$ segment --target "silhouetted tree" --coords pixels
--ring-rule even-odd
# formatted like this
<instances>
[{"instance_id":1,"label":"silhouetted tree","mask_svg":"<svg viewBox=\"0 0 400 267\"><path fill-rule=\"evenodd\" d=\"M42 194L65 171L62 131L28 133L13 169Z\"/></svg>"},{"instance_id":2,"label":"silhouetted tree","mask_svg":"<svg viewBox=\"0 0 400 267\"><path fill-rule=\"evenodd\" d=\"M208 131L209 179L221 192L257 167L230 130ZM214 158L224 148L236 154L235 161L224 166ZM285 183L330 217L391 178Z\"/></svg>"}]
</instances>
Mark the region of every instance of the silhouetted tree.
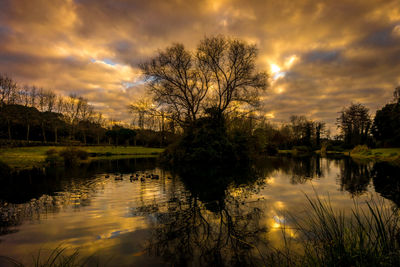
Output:
<instances>
[{"instance_id":1,"label":"silhouetted tree","mask_svg":"<svg viewBox=\"0 0 400 267\"><path fill-rule=\"evenodd\" d=\"M343 136L344 140L347 145L353 145L366 144L368 136L370 131L371 125L371 120L368 107L367 108L360 103L356 104L352 103L349 107L345 108L340 112L340 115L337 119L337 124Z\"/></svg>"},{"instance_id":2,"label":"silhouetted tree","mask_svg":"<svg viewBox=\"0 0 400 267\"><path fill-rule=\"evenodd\" d=\"M373 126L373 135L380 145L387 146L400 146L400 86L394 90L394 102L387 104L381 109L376 111Z\"/></svg>"},{"instance_id":3,"label":"silhouetted tree","mask_svg":"<svg viewBox=\"0 0 400 267\"><path fill-rule=\"evenodd\" d=\"M257 52L255 45L249 45L242 41L219 36L203 39L195 52L187 51L182 44L176 44L161 52L154 58L140 66L148 82L149 89L153 94L156 102L167 107L172 115L171 117L182 126L190 125L197 120L198 116L208 108L214 108L220 115L229 108L232 102L245 103L251 105L257 104L259 90L265 89L267 84L266 73L256 72L255 63Z\"/></svg>"},{"instance_id":4,"label":"silhouetted tree","mask_svg":"<svg viewBox=\"0 0 400 267\"><path fill-rule=\"evenodd\" d=\"M8 104L15 104L15 101L17 86L16 82L11 79L8 75L4 74L0 74L0 103L1 105Z\"/></svg>"}]
</instances>

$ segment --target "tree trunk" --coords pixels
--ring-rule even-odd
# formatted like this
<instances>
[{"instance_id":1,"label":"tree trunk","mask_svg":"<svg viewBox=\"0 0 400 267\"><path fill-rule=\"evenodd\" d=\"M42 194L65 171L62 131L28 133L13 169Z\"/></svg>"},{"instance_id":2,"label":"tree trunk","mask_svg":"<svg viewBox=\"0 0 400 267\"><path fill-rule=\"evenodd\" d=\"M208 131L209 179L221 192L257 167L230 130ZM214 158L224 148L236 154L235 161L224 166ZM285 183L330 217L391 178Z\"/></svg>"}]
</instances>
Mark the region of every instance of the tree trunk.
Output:
<instances>
[{"instance_id":1,"label":"tree trunk","mask_svg":"<svg viewBox=\"0 0 400 267\"><path fill-rule=\"evenodd\" d=\"M55 143L59 142L58 141L57 127L56 126L54 130L55 134Z\"/></svg>"},{"instance_id":2,"label":"tree trunk","mask_svg":"<svg viewBox=\"0 0 400 267\"><path fill-rule=\"evenodd\" d=\"M83 130L84 143L86 146L87 141L86 143L86 134L85 130Z\"/></svg>"},{"instance_id":3,"label":"tree trunk","mask_svg":"<svg viewBox=\"0 0 400 267\"><path fill-rule=\"evenodd\" d=\"M26 139L28 143L29 141L29 137L30 129L30 125L28 122L27 126L27 130Z\"/></svg>"},{"instance_id":4,"label":"tree trunk","mask_svg":"<svg viewBox=\"0 0 400 267\"><path fill-rule=\"evenodd\" d=\"M42 128L43 142L46 143L46 137L45 132L44 121L42 121Z\"/></svg>"},{"instance_id":5,"label":"tree trunk","mask_svg":"<svg viewBox=\"0 0 400 267\"><path fill-rule=\"evenodd\" d=\"M8 135L10 142L12 140L11 131L11 123L9 119L7 120L8 126Z\"/></svg>"},{"instance_id":6,"label":"tree trunk","mask_svg":"<svg viewBox=\"0 0 400 267\"><path fill-rule=\"evenodd\" d=\"M97 143L99 146L100 142L100 137L98 133L97 138Z\"/></svg>"}]
</instances>

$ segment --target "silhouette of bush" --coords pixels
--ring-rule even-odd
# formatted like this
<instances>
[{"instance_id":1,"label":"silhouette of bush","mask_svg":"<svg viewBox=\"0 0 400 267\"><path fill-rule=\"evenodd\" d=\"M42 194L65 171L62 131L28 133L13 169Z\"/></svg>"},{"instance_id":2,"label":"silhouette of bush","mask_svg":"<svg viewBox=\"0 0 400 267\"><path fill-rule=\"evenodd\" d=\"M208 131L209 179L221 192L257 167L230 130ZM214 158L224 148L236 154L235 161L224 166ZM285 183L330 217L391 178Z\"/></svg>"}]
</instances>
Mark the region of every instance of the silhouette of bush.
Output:
<instances>
[{"instance_id":1,"label":"silhouette of bush","mask_svg":"<svg viewBox=\"0 0 400 267\"><path fill-rule=\"evenodd\" d=\"M278 149L276 145L272 144L268 144L268 146L267 144L265 150L268 156L269 155L273 155L271 156L278 154Z\"/></svg>"},{"instance_id":2,"label":"silhouette of bush","mask_svg":"<svg viewBox=\"0 0 400 267\"><path fill-rule=\"evenodd\" d=\"M293 149L294 153L299 153L303 154L306 153L310 153L312 152L312 148L307 146L295 146L291 149Z\"/></svg>"},{"instance_id":3,"label":"silhouette of bush","mask_svg":"<svg viewBox=\"0 0 400 267\"><path fill-rule=\"evenodd\" d=\"M365 154L369 152L369 150L368 146L364 145L359 145L355 147L354 147L351 152L352 153L365 153Z\"/></svg>"},{"instance_id":4,"label":"silhouette of bush","mask_svg":"<svg viewBox=\"0 0 400 267\"><path fill-rule=\"evenodd\" d=\"M0 180L3 177L8 177L11 172L11 168L5 163L1 161L0 162Z\"/></svg>"},{"instance_id":5,"label":"silhouette of bush","mask_svg":"<svg viewBox=\"0 0 400 267\"><path fill-rule=\"evenodd\" d=\"M78 149L78 148L71 147L67 147L59 152L59 155L64 159L64 163L67 165L73 165L78 163L80 159L81 160L84 160L88 158L88 154L86 151Z\"/></svg>"},{"instance_id":6,"label":"silhouette of bush","mask_svg":"<svg viewBox=\"0 0 400 267\"><path fill-rule=\"evenodd\" d=\"M63 160L62 159L58 154L56 149L50 149L46 151L46 157L45 162L51 165L58 165L56 164Z\"/></svg>"},{"instance_id":7,"label":"silhouette of bush","mask_svg":"<svg viewBox=\"0 0 400 267\"><path fill-rule=\"evenodd\" d=\"M57 150L55 149L50 149L46 151L46 155L49 156L51 156L57 154Z\"/></svg>"}]
</instances>

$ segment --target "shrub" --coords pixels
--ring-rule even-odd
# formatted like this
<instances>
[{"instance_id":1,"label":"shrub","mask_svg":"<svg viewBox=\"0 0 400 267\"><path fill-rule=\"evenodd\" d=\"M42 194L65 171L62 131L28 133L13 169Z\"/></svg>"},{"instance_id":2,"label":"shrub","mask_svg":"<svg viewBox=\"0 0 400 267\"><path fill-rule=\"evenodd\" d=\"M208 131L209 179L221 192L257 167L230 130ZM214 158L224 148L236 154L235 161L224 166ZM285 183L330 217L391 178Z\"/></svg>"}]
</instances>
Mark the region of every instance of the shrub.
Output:
<instances>
[{"instance_id":1,"label":"shrub","mask_svg":"<svg viewBox=\"0 0 400 267\"><path fill-rule=\"evenodd\" d=\"M52 156L56 154L57 154L57 150L53 148L54 149L50 149L46 151L46 155L48 156Z\"/></svg>"},{"instance_id":2,"label":"shrub","mask_svg":"<svg viewBox=\"0 0 400 267\"><path fill-rule=\"evenodd\" d=\"M311 147L303 146L295 146L291 149L293 149L295 153L308 153L312 152L312 151Z\"/></svg>"},{"instance_id":3,"label":"shrub","mask_svg":"<svg viewBox=\"0 0 400 267\"><path fill-rule=\"evenodd\" d=\"M11 172L11 168L5 163L1 161L0 162L0 179L9 176Z\"/></svg>"},{"instance_id":4,"label":"shrub","mask_svg":"<svg viewBox=\"0 0 400 267\"><path fill-rule=\"evenodd\" d=\"M352 153L359 153L368 152L369 150L368 146L364 145L359 145L355 147L354 147L351 152Z\"/></svg>"},{"instance_id":5,"label":"shrub","mask_svg":"<svg viewBox=\"0 0 400 267\"><path fill-rule=\"evenodd\" d=\"M59 155L64 159L64 163L67 165L72 165L77 164L79 160L84 160L88 158L88 154L86 151L78 149L78 148L71 147L67 147L59 152Z\"/></svg>"},{"instance_id":6,"label":"shrub","mask_svg":"<svg viewBox=\"0 0 400 267\"><path fill-rule=\"evenodd\" d=\"M269 155L274 155L278 154L278 149L276 145L272 144L268 144L265 149L265 150L268 156Z\"/></svg>"}]
</instances>

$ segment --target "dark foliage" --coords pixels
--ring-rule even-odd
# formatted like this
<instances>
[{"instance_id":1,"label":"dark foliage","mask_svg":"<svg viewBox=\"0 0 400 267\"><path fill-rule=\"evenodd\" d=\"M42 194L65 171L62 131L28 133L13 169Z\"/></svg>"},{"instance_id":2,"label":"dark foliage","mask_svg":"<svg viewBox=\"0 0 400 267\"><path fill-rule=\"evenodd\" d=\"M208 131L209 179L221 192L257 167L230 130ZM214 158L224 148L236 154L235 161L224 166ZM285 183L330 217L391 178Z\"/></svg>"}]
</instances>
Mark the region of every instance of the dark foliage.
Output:
<instances>
[{"instance_id":1,"label":"dark foliage","mask_svg":"<svg viewBox=\"0 0 400 267\"><path fill-rule=\"evenodd\" d=\"M73 147L67 147L59 152L59 154L63 159L65 164L68 165L74 165L78 163L80 159L81 160L84 160L88 158L88 154L86 151Z\"/></svg>"},{"instance_id":2,"label":"dark foliage","mask_svg":"<svg viewBox=\"0 0 400 267\"><path fill-rule=\"evenodd\" d=\"M375 138L379 143L379 145L386 147L400 147L400 102L388 104L381 109L377 110L373 126L373 134Z\"/></svg>"}]
</instances>

